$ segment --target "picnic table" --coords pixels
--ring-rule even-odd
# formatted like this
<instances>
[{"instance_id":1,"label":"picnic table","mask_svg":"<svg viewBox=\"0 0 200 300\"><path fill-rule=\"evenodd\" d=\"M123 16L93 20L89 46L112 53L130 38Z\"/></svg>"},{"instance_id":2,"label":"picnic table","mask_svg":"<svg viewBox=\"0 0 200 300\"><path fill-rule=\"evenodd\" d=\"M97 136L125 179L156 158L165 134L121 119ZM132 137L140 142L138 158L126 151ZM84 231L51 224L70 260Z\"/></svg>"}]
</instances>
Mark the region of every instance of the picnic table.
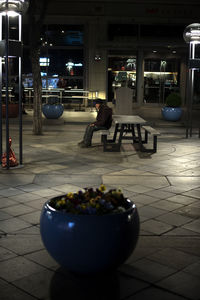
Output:
<instances>
[{"instance_id":1,"label":"picnic table","mask_svg":"<svg viewBox=\"0 0 200 300\"><path fill-rule=\"evenodd\" d=\"M104 144L104 151L120 151L121 145L124 139L125 140L132 140L133 144L136 143L138 144L138 147L141 152L156 152L157 148L157 137L160 133L156 130L150 126L145 126L147 122L147 121L137 115L113 115L113 119L115 126L114 133L112 139L108 139L107 137L109 133L109 131L102 131L102 141ZM143 144L148 143L148 134L152 134L153 138L153 147L154 148L150 149L145 148ZM146 132L145 133L145 137L143 140L142 135L142 131Z\"/></svg>"}]
</instances>

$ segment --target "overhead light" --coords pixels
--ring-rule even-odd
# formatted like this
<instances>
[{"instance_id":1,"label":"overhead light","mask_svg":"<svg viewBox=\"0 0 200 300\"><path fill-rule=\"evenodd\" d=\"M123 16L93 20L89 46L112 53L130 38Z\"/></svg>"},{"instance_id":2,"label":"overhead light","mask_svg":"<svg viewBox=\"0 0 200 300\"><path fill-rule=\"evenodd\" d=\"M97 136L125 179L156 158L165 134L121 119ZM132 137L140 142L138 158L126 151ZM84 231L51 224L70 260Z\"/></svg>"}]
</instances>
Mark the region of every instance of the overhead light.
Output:
<instances>
[{"instance_id":1,"label":"overhead light","mask_svg":"<svg viewBox=\"0 0 200 300\"><path fill-rule=\"evenodd\" d=\"M172 53L175 54L178 52L175 50L173 50Z\"/></svg>"},{"instance_id":2,"label":"overhead light","mask_svg":"<svg viewBox=\"0 0 200 300\"><path fill-rule=\"evenodd\" d=\"M14 16L18 15L22 13L25 13L27 9L29 4L29 0L0 0L0 13L3 15Z\"/></svg>"},{"instance_id":3,"label":"overhead light","mask_svg":"<svg viewBox=\"0 0 200 300\"><path fill-rule=\"evenodd\" d=\"M157 53L157 50L154 50L151 52L156 53Z\"/></svg>"}]
</instances>

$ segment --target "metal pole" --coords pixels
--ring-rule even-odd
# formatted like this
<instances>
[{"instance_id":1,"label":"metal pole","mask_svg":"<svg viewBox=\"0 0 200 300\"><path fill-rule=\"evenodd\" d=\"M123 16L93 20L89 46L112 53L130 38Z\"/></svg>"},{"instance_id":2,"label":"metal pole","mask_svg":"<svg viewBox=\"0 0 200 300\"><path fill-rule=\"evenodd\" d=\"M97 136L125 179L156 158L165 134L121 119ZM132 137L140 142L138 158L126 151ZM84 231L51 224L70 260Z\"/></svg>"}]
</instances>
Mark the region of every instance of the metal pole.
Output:
<instances>
[{"instance_id":1,"label":"metal pole","mask_svg":"<svg viewBox=\"0 0 200 300\"><path fill-rule=\"evenodd\" d=\"M189 133L191 138L192 134L192 114L193 98L194 80L194 71L189 65L189 69L188 82L189 84L188 89L187 106L187 123L186 134L186 138L188 138ZM195 44L191 42L190 41L189 48L189 61L195 57Z\"/></svg>"},{"instance_id":2,"label":"metal pole","mask_svg":"<svg viewBox=\"0 0 200 300\"><path fill-rule=\"evenodd\" d=\"M5 57L5 75L6 87L6 155L7 153L6 161L6 165L8 170L10 166L9 163L9 154L10 150L9 139L9 125L8 108L9 100L8 83L9 78L8 75L8 59L9 47L8 43L9 39L9 18L7 13L6 12L5 19L5 44L6 42L5 49L6 54ZM8 8L8 0L7 0L6 4Z\"/></svg>"},{"instance_id":3,"label":"metal pole","mask_svg":"<svg viewBox=\"0 0 200 300\"><path fill-rule=\"evenodd\" d=\"M2 57L0 57L0 157L1 161L0 164L2 164L2 141L3 137L2 130ZM0 13L0 41L2 41L2 16Z\"/></svg>"},{"instance_id":4,"label":"metal pole","mask_svg":"<svg viewBox=\"0 0 200 300\"><path fill-rule=\"evenodd\" d=\"M20 166L22 163L22 129L22 62L21 55L18 59L19 63L19 97L19 158ZM21 42L22 23L22 19L21 15L18 16L19 30L19 41Z\"/></svg>"}]
</instances>

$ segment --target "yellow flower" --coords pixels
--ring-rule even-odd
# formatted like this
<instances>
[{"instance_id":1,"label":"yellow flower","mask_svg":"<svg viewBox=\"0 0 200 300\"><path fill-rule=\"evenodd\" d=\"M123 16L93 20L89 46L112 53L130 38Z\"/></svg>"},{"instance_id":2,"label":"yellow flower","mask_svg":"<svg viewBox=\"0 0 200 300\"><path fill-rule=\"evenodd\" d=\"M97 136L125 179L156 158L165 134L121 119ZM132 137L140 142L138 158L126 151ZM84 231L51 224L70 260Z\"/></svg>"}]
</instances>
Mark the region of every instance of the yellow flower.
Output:
<instances>
[{"instance_id":1,"label":"yellow flower","mask_svg":"<svg viewBox=\"0 0 200 300\"><path fill-rule=\"evenodd\" d=\"M72 199L73 197L74 196L72 192L69 192L67 195L68 198Z\"/></svg>"},{"instance_id":2,"label":"yellow flower","mask_svg":"<svg viewBox=\"0 0 200 300\"><path fill-rule=\"evenodd\" d=\"M100 191L103 192L106 190L106 189L105 185L101 184L99 188Z\"/></svg>"},{"instance_id":3,"label":"yellow flower","mask_svg":"<svg viewBox=\"0 0 200 300\"><path fill-rule=\"evenodd\" d=\"M57 208L58 207L64 205L65 204L65 200L61 199L62 200L58 200L56 203Z\"/></svg>"},{"instance_id":4,"label":"yellow flower","mask_svg":"<svg viewBox=\"0 0 200 300\"><path fill-rule=\"evenodd\" d=\"M90 204L94 204L96 199L92 198L89 200Z\"/></svg>"},{"instance_id":5,"label":"yellow flower","mask_svg":"<svg viewBox=\"0 0 200 300\"><path fill-rule=\"evenodd\" d=\"M86 209L86 205L85 204L81 204L81 207L84 211Z\"/></svg>"}]
</instances>

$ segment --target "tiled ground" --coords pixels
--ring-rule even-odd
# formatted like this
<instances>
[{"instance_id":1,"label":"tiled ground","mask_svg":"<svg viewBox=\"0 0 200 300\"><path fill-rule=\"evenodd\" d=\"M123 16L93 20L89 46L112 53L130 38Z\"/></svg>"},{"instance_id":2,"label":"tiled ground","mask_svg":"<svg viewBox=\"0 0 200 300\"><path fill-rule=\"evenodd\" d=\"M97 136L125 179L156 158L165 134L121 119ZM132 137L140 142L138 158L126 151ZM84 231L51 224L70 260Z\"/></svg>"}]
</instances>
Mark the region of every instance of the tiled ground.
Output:
<instances>
[{"instance_id":1,"label":"tiled ground","mask_svg":"<svg viewBox=\"0 0 200 300\"><path fill-rule=\"evenodd\" d=\"M100 137L96 134L93 141L93 147L89 149L80 149L76 143L81 140L86 123L94 119L94 113L79 113L65 112L64 117L59 120L44 120L44 133L41 137L32 135L31 111L29 115L24 117L23 141L24 147L24 161L22 167L8 170L0 169L0 300L58 299L83 300L115 300L119 299L136 300L178 300L187 299L196 300L200 299L200 165L200 141L196 135L189 139L185 139L185 129L179 126L164 127L159 121L161 135L158 139L158 150L156 154L142 154L136 151L134 147L128 143L124 145L120 153L103 152L100 143ZM39 219L42 206L46 200L53 196L88 186L98 186L103 182L108 188L120 186L126 196L134 200L139 210L141 226L139 241L135 250L129 259L115 272L103 276L91 277L73 275L64 270L48 255L41 241L39 230ZM13 148L18 155L16 121L12 120L10 126L10 134L13 139Z\"/></svg>"}]
</instances>

